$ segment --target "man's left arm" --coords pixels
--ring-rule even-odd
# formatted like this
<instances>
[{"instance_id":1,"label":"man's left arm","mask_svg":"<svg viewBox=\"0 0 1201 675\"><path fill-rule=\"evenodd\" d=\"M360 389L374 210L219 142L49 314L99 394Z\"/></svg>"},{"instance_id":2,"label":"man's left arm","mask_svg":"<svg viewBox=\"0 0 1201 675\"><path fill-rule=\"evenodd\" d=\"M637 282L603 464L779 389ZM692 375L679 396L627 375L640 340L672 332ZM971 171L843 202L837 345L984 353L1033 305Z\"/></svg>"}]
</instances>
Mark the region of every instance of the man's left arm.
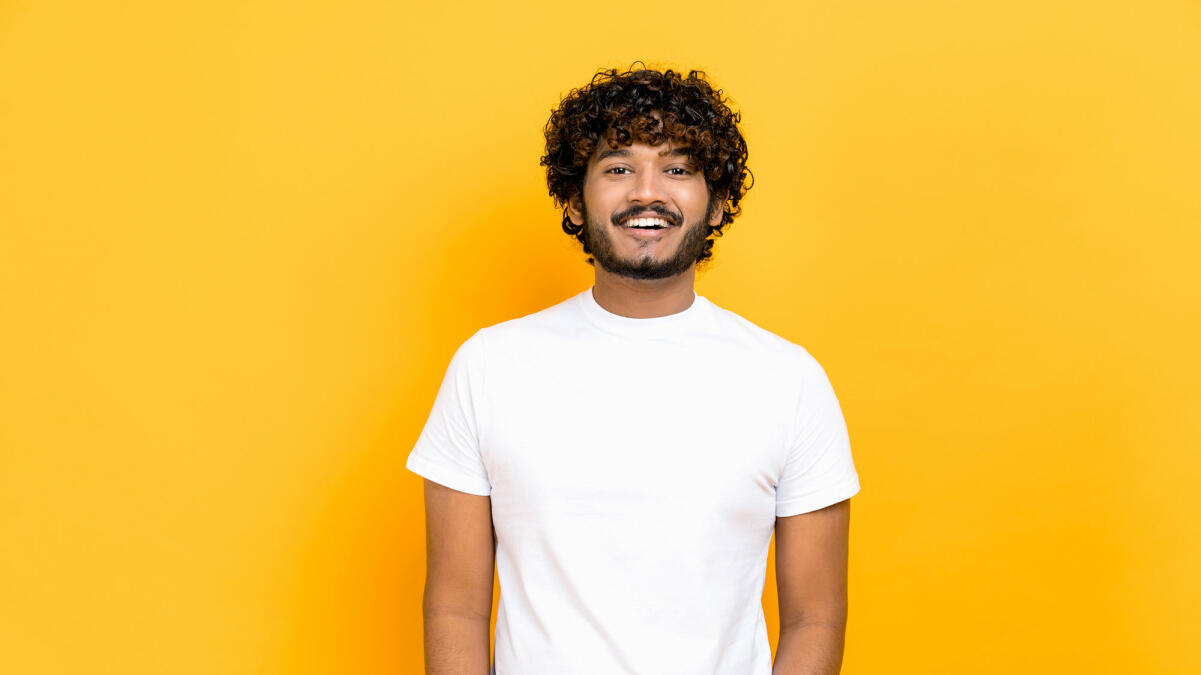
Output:
<instances>
[{"instance_id":1,"label":"man's left arm","mask_svg":"<svg viewBox=\"0 0 1201 675\"><path fill-rule=\"evenodd\" d=\"M775 558L779 598L780 634L773 675L838 675L842 664L847 616L847 579L850 503L848 499L814 511L776 519L775 540Z\"/></svg>"}]
</instances>

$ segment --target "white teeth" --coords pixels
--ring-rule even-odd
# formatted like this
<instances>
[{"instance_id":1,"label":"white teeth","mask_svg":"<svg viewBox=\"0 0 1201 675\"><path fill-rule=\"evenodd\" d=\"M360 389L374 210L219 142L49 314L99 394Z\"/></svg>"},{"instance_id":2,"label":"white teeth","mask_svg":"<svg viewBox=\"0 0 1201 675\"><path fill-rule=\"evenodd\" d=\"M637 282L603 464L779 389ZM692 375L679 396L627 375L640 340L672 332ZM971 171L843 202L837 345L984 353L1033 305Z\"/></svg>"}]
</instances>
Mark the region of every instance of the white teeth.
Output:
<instances>
[{"instance_id":1,"label":"white teeth","mask_svg":"<svg viewBox=\"0 0 1201 675\"><path fill-rule=\"evenodd\" d=\"M665 219L659 218L634 218L625 221L624 226L629 227L650 227L657 226L666 227L670 225Z\"/></svg>"}]
</instances>

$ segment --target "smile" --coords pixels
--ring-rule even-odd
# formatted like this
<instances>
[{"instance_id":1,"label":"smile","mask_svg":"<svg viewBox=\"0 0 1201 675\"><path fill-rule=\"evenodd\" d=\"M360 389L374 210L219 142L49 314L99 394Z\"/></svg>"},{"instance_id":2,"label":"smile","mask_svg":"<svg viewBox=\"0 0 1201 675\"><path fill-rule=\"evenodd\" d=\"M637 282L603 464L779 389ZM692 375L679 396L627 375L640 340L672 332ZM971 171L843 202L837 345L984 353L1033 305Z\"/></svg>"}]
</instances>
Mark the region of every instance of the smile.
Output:
<instances>
[{"instance_id":1,"label":"smile","mask_svg":"<svg viewBox=\"0 0 1201 675\"><path fill-rule=\"evenodd\" d=\"M670 223L665 219L656 217L644 217L640 218L632 218L625 221L621 226L628 229L647 230L651 231L665 229L670 227Z\"/></svg>"},{"instance_id":2,"label":"smile","mask_svg":"<svg viewBox=\"0 0 1201 675\"><path fill-rule=\"evenodd\" d=\"M641 227L624 225L620 228L634 238L646 240L657 240L673 229L669 226L663 225L655 227Z\"/></svg>"}]
</instances>

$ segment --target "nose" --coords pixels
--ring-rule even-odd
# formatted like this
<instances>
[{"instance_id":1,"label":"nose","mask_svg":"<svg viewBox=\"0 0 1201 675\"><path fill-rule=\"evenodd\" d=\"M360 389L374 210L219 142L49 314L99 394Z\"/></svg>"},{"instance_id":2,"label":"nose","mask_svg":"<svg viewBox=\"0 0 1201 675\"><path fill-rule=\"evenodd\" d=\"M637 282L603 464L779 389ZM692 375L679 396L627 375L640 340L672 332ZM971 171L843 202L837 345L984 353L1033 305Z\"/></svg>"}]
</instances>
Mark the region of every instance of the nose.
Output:
<instances>
[{"instance_id":1,"label":"nose","mask_svg":"<svg viewBox=\"0 0 1201 675\"><path fill-rule=\"evenodd\" d=\"M629 201L636 203L647 204L664 201L661 178L655 170L644 170L637 173L629 195Z\"/></svg>"}]
</instances>

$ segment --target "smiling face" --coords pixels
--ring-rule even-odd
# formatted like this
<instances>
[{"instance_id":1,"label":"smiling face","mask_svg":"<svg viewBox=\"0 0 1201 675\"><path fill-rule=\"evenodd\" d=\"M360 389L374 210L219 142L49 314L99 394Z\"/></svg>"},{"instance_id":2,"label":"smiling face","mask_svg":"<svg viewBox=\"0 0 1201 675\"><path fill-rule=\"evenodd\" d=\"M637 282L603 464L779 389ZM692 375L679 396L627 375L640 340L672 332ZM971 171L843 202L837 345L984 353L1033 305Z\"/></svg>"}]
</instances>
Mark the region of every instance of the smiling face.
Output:
<instances>
[{"instance_id":1,"label":"smiling face","mask_svg":"<svg viewBox=\"0 0 1201 675\"><path fill-rule=\"evenodd\" d=\"M568 214L574 224L583 226L588 247L599 266L610 273L636 279L663 279L683 273L695 264L703 251L710 227L721 223L722 211L719 204L714 209L705 179L690 160L686 149L667 143L658 146L636 143L615 149L602 141L592 156L585 174L582 197L577 195L568 201Z\"/></svg>"}]
</instances>

